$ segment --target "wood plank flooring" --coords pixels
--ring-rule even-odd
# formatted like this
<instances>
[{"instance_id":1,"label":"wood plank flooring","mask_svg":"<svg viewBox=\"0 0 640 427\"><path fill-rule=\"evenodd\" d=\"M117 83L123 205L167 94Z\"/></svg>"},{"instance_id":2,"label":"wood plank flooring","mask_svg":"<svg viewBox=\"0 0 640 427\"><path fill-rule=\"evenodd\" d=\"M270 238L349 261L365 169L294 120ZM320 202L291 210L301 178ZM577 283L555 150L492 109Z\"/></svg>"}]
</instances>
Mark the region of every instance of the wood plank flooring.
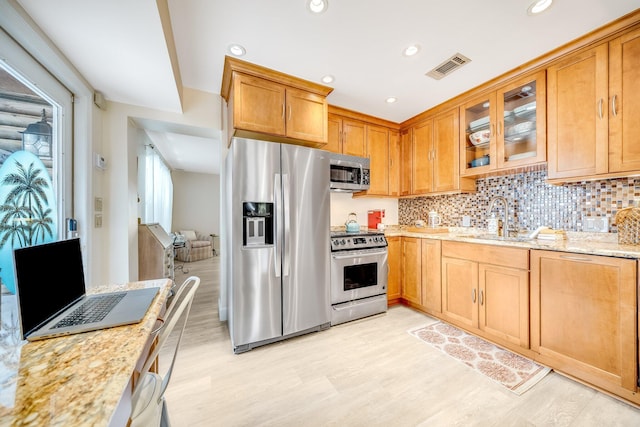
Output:
<instances>
[{"instance_id":1,"label":"wood plank flooring","mask_svg":"<svg viewBox=\"0 0 640 427\"><path fill-rule=\"evenodd\" d=\"M176 281L180 282L192 274L201 277L202 282L194 303L171 382L166 394L171 422L174 427L213 426L577 426L640 426L640 410L555 373L549 374L532 389L518 396L408 334L407 330L434 322L433 318L401 306L391 307L387 313L333 327L328 330L261 347L240 355L233 354L226 324L218 320L217 300L219 293L219 257L186 264L188 275L177 272ZM168 345L161 355L161 365L170 359Z\"/></svg>"}]
</instances>

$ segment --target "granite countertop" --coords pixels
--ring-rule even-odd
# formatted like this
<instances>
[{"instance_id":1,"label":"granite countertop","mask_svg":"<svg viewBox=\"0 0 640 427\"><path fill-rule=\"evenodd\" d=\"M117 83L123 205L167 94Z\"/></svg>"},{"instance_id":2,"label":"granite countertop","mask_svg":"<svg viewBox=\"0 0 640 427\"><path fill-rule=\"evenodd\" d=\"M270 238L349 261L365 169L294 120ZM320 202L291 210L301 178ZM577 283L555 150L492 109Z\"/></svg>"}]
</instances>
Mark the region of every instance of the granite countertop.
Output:
<instances>
[{"instance_id":1,"label":"granite countertop","mask_svg":"<svg viewBox=\"0 0 640 427\"><path fill-rule=\"evenodd\" d=\"M108 425L133 374L136 364L141 357L157 318L167 298L172 283L168 278L93 289L92 293L151 287L161 287L160 291L141 323L33 342L21 341L17 315L17 303L15 295L2 293L2 327L0 331L0 426L45 425L83 426L92 425Z\"/></svg>"},{"instance_id":2,"label":"granite countertop","mask_svg":"<svg viewBox=\"0 0 640 427\"><path fill-rule=\"evenodd\" d=\"M427 230L423 232L410 231L404 226L387 226L385 230L385 236L402 236L486 244L524 248L608 256L636 259L640 259L640 245L623 245L617 243L617 234L609 233L567 232L567 239L556 241L520 238L516 239L502 239L496 236L489 236L485 230L466 227L450 227L442 232L434 233Z\"/></svg>"}]
</instances>

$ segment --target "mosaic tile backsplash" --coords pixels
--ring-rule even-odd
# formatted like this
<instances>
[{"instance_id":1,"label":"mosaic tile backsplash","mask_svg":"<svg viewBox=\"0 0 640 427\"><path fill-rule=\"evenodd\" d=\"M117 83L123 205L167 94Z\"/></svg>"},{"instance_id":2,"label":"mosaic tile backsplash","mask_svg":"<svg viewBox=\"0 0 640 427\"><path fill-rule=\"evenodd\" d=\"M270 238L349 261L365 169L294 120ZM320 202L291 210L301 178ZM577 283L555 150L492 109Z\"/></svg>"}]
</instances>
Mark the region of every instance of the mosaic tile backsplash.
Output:
<instances>
[{"instance_id":1,"label":"mosaic tile backsplash","mask_svg":"<svg viewBox=\"0 0 640 427\"><path fill-rule=\"evenodd\" d=\"M420 219L427 222L429 211L437 211L441 217L443 226L462 226L462 220L465 215L471 217L471 227L486 228L490 214L488 210L491 199L497 196L506 198L508 205L508 222L507 226L509 230L532 230L540 226L545 226L568 231L584 231L584 223L587 217L607 217L609 221L609 232L617 232L614 220L618 210L633 205L640 206L640 177L634 177L595 181L588 181L559 185L552 185L545 182L547 175L546 167L510 175L485 177L476 180L476 193L400 199L398 205L400 225L411 225ZM502 218L504 208L499 204L495 204L493 211L497 218Z\"/></svg>"}]
</instances>

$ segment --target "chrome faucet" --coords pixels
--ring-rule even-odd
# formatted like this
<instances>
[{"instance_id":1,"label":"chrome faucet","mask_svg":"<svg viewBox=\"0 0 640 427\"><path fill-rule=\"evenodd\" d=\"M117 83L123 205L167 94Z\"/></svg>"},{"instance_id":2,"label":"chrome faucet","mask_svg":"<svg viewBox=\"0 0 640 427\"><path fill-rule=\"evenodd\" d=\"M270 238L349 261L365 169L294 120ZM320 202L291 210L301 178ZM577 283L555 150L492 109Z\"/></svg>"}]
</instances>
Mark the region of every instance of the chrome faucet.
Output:
<instances>
[{"instance_id":1,"label":"chrome faucet","mask_svg":"<svg viewBox=\"0 0 640 427\"><path fill-rule=\"evenodd\" d=\"M503 232L509 228L507 228L508 220L508 204L506 198L501 196L495 196L490 201L488 210L488 214L490 216L496 202L502 202L504 205L504 216L502 222L502 227L498 224L498 236L508 236L508 231L507 233Z\"/></svg>"}]
</instances>

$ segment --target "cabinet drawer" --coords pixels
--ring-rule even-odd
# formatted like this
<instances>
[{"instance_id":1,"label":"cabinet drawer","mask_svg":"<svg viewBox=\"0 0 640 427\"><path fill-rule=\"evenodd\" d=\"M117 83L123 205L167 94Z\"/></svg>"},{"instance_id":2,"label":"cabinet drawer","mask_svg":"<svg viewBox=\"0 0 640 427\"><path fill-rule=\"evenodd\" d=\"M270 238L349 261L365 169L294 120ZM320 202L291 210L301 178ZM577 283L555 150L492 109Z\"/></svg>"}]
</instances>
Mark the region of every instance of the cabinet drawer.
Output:
<instances>
[{"instance_id":1,"label":"cabinet drawer","mask_svg":"<svg viewBox=\"0 0 640 427\"><path fill-rule=\"evenodd\" d=\"M446 257L463 259L487 264L496 265L529 270L529 249L498 246L492 245L461 242L443 241L442 246L442 256Z\"/></svg>"}]
</instances>

